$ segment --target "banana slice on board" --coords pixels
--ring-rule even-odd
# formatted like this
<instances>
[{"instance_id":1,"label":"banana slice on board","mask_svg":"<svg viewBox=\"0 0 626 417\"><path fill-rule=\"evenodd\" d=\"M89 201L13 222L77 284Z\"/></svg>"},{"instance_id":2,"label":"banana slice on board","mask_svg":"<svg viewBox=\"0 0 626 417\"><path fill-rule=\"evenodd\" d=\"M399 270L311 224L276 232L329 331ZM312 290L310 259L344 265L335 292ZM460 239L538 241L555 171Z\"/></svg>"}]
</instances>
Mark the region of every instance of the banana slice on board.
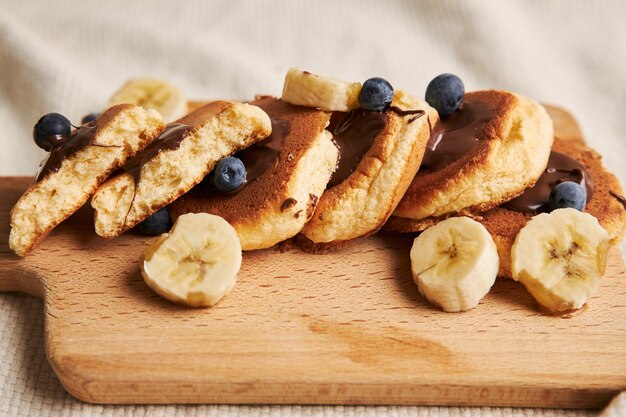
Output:
<instances>
[{"instance_id":1,"label":"banana slice on board","mask_svg":"<svg viewBox=\"0 0 626 417\"><path fill-rule=\"evenodd\" d=\"M234 228L221 217L204 213L191 213L180 216L169 233L164 234L145 251L141 266L142 274L147 285L160 295L173 302L193 307L208 307L214 305L233 288L242 260L242 253L239 239Z\"/></svg>"},{"instance_id":2,"label":"banana slice on board","mask_svg":"<svg viewBox=\"0 0 626 417\"><path fill-rule=\"evenodd\" d=\"M150 109L158 111L166 122L172 122L180 118L188 113L187 100L180 89L166 81L154 78L143 77L129 80L110 98L109 105L113 105L126 103L135 104Z\"/></svg>"},{"instance_id":3,"label":"banana slice on board","mask_svg":"<svg viewBox=\"0 0 626 417\"><path fill-rule=\"evenodd\" d=\"M512 274L514 279L520 281L528 290L538 303L552 313L565 312L581 308L598 287L605 271L609 240L608 234L599 224L596 218L589 214L570 208L556 210L533 217L517 235L512 250Z\"/></svg>"},{"instance_id":4,"label":"banana slice on board","mask_svg":"<svg viewBox=\"0 0 626 417\"><path fill-rule=\"evenodd\" d=\"M291 67L287 73L284 84L282 96L282 100L292 104L313 107L328 111L349 111L359 107L358 98L361 88L361 83L357 82L351 83L317 75Z\"/></svg>"},{"instance_id":5,"label":"banana slice on board","mask_svg":"<svg viewBox=\"0 0 626 417\"><path fill-rule=\"evenodd\" d=\"M412 274L420 293L432 303L449 312L464 311L475 307L488 292L495 281L499 267L499 259L496 246L491 236L483 225L467 217L452 217L422 232L414 241L410 254Z\"/></svg>"}]
</instances>

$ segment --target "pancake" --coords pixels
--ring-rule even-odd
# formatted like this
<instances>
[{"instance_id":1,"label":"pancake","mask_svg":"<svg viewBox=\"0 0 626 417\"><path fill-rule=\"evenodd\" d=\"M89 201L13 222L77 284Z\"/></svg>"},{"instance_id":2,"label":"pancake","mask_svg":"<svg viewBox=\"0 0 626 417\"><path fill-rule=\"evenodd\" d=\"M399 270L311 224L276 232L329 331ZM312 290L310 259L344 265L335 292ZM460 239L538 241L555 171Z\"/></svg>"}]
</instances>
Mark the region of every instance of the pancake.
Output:
<instances>
[{"instance_id":1,"label":"pancake","mask_svg":"<svg viewBox=\"0 0 626 417\"><path fill-rule=\"evenodd\" d=\"M156 111L129 104L115 105L105 111L94 121L79 127L66 142L51 153L38 174L38 181L28 189L12 209L9 244L16 254L23 256L48 234L52 229L81 207L112 172L119 168L130 158L153 141L165 126L161 117Z\"/></svg>"},{"instance_id":2,"label":"pancake","mask_svg":"<svg viewBox=\"0 0 626 417\"><path fill-rule=\"evenodd\" d=\"M374 233L384 224L396 207L418 169L430 134L430 126L437 121L437 112L425 102L398 90L390 109L380 113L357 110L347 113L333 113L333 119L340 117L336 123L331 120L331 129L340 147L340 161L327 190L322 195L314 215L301 232L304 238L298 239L305 250L324 250L356 238Z\"/></svg>"},{"instance_id":3,"label":"pancake","mask_svg":"<svg viewBox=\"0 0 626 417\"><path fill-rule=\"evenodd\" d=\"M455 214L473 214L483 212L513 198L535 182L545 168L553 141L553 130L552 121L543 107L532 100L510 92L489 90L466 93L461 109L446 118L437 126L433 126L433 132L421 167L394 213L395 217L403 217L423 221L422 230L436 222L434 218Z\"/></svg>"},{"instance_id":4,"label":"pancake","mask_svg":"<svg viewBox=\"0 0 626 417\"><path fill-rule=\"evenodd\" d=\"M93 196L92 205L95 210L95 226L97 234L106 238L116 237L187 192L196 185L212 170L219 160L256 142L267 137L271 131L270 119L262 110L255 106L227 101L215 101L202 106L168 126L156 140L139 155L128 163L122 172L114 176L103 184Z\"/></svg>"},{"instance_id":5,"label":"pancake","mask_svg":"<svg viewBox=\"0 0 626 417\"><path fill-rule=\"evenodd\" d=\"M270 247L297 234L312 215L336 165L338 152L326 127L329 123L330 113L323 111L289 104L276 98L265 96L256 99L251 103L263 109L272 119L273 132L270 138L235 155L244 161L247 171L247 183L233 194L225 195L211 188L210 178L170 205L170 214L174 222L181 214L206 212L225 218L237 231L243 250L252 250Z\"/></svg>"},{"instance_id":6,"label":"pancake","mask_svg":"<svg viewBox=\"0 0 626 417\"><path fill-rule=\"evenodd\" d=\"M616 244L622 239L626 225L626 207L622 189L617 178L603 167L601 157L597 152L578 141L563 140L555 138L553 147L554 151L562 153L579 162L588 172L594 182L594 190L586 206L585 211L596 217L601 225L609 234L611 244ZM494 208L480 215L474 217L484 225L493 237L497 247L500 260L500 269L498 275L504 277L511 277L511 249L517 234L533 214L513 210L505 205ZM384 229L405 232L413 232L423 230L424 223L419 221L396 217L391 217ZM432 218L433 224L437 220Z\"/></svg>"}]
</instances>

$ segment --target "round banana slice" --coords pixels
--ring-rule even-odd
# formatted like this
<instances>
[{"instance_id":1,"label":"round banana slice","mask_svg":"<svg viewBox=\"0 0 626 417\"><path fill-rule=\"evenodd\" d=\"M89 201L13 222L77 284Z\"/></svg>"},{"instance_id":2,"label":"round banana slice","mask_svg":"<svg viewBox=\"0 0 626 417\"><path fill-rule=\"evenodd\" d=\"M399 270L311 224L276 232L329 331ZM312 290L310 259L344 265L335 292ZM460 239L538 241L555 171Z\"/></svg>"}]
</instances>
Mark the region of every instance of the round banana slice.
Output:
<instances>
[{"instance_id":1,"label":"round banana slice","mask_svg":"<svg viewBox=\"0 0 626 417\"><path fill-rule=\"evenodd\" d=\"M456 312L468 310L476 306L489 291L495 281L499 267L499 259L496 246L491 236L483 225L467 217L452 217L422 232L414 241L410 254L412 275L420 293L432 303L449 312Z\"/></svg>"},{"instance_id":2,"label":"round banana slice","mask_svg":"<svg viewBox=\"0 0 626 417\"><path fill-rule=\"evenodd\" d=\"M204 213L192 213L180 216L169 233L164 234L145 251L141 266L142 274L147 285L160 295L173 302L193 307L209 307L215 304L233 288L243 258L239 239L234 228L221 217Z\"/></svg>"},{"instance_id":3,"label":"round banana slice","mask_svg":"<svg viewBox=\"0 0 626 417\"><path fill-rule=\"evenodd\" d=\"M552 313L567 312L581 308L598 287L606 267L606 259L609 246L609 235L599 224L597 219L591 215L571 208L565 208L535 216L519 232L512 247L512 274L514 279L520 281L537 301L541 305Z\"/></svg>"},{"instance_id":4,"label":"round banana slice","mask_svg":"<svg viewBox=\"0 0 626 417\"><path fill-rule=\"evenodd\" d=\"M284 84L282 96L282 100L291 104L313 107L328 111L349 111L359 107L358 96L361 90L361 83L358 82L350 83L338 80L328 77L321 76L295 68L291 68L287 73Z\"/></svg>"},{"instance_id":5,"label":"round banana slice","mask_svg":"<svg viewBox=\"0 0 626 417\"><path fill-rule=\"evenodd\" d=\"M180 118L188 113L187 100L181 90L177 87L163 80L153 78L143 77L129 80L110 98L109 105L113 105L127 103L133 104L158 111L166 122L172 122Z\"/></svg>"}]
</instances>

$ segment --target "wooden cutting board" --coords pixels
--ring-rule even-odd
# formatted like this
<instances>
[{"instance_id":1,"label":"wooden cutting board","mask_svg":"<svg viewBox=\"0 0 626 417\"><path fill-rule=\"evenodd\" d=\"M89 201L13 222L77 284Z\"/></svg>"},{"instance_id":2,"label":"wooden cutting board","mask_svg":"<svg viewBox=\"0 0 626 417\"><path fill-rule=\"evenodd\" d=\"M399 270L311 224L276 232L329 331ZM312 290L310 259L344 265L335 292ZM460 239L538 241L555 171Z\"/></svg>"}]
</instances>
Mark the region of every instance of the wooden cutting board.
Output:
<instances>
[{"instance_id":1,"label":"wooden cutting board","mask_svg":"<svg viewBox=\"0 0 626 417\"><path fill-rule=\"evenodd\" d=\"M606 277L587 310L569 319L541 315L524 287L510 280L500 279L478 307L465 313L444 313L430 306L418 293L410 274L409 250L413 236L383 234L360 240L338 253L323 255L305 254L294 248L283 250L274 249L246 253L236 287L213 309L197 310L180 307L159 298L144 283L139 271L139 257L152 238L129 233L109 242L94 234L91 209L85 207L60 226L29 256L20 260L7 249L9 210L32 180L28 178L0 178L0 291L22 291L44 298L46 353L49 361L64 387L81 400L99 403L262 403L357 404L423 404L598 408L626 386L626 281L621 257L615 248L611 251ZM567 113L551 107L559 137L582 140L576 123Z\"/></svg>"}]
</instances>

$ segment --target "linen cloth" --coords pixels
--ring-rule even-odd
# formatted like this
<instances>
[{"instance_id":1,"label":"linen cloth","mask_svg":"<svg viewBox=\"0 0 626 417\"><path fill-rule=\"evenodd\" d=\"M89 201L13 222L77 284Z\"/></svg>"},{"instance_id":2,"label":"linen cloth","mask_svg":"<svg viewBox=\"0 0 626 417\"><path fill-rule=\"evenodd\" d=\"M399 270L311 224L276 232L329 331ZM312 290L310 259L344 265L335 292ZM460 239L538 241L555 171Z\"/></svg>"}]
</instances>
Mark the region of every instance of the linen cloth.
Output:
<instances>
[{"instance_id":1,"label":"linen cloth","mask_svg":"<svg viewBox=\"0 0 626 417\"><path fill-rule=\"evenodd\" d=\"M626 2L614 1L364 1L352 0L294 1L167 1L147 0L81 1L57 0L44 2L0 0L0 117L1 135L0 175L33 175L44 154L31 140L32 126L42 114L54 111L67 115L76 125L84 114L103 109L110 95L129 77L148 75L166 79L180 86L191 99L227 98L248 99L259 93L280 95L285 72L291 65L344 80L364 80L375 75L386 78L395 86L422 97L428 81L441 72L453 72L462 78L468 90L493 88L512 90L542 102L557 104L570 110L578 118L588 143L604 156L604 164L624 182L626 175L626 141L623 136L626 129L626 26L622 21L626 13ZM41 301L21 294L0 294L0 415L5 416L252 416L332 416L381 415L406 416L591 416L597 412L506 408L295 406L103 406L81 403L64 392L45 359L43 343L43 309ZM626 415L626 400L622 395L604 415L611 416Z\"/></svg>"}]
</instances>

